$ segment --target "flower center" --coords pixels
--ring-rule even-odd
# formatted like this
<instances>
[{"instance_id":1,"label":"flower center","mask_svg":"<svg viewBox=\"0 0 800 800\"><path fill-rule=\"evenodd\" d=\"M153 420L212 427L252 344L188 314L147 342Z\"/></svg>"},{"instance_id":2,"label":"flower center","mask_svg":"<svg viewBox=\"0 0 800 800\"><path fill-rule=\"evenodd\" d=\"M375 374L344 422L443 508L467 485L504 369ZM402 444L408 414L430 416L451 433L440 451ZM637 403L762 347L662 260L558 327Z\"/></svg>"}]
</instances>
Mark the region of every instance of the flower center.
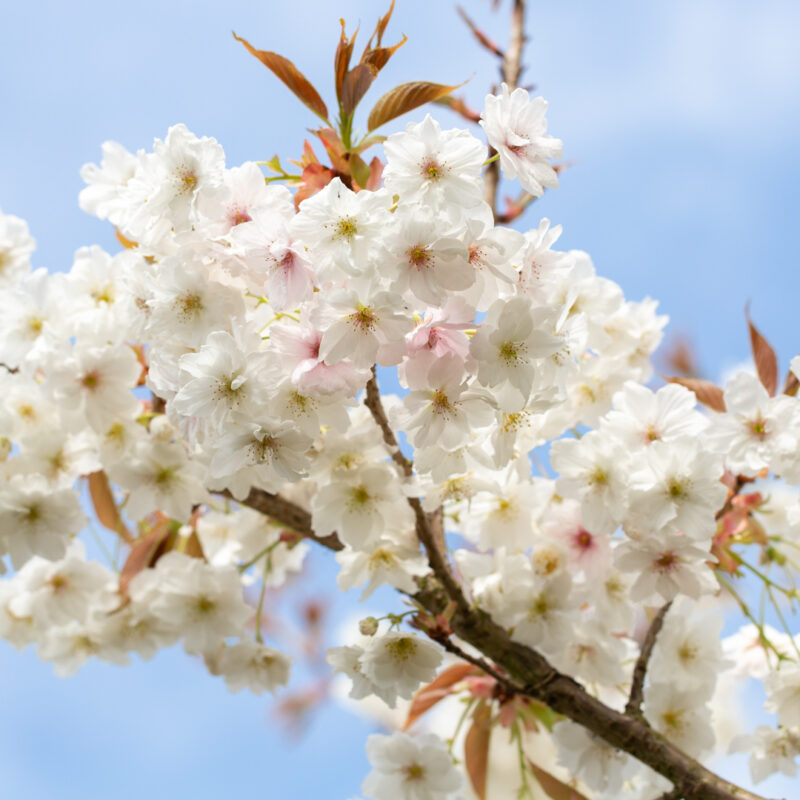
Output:
<instances>
[{"instance_id":1,"label":"flower center","mask_svg":"<svg viewBox=\"0 0 800 800\"><path fill-rule=\"evenodd\" d=\"M100 373L96 370L87 372L83 375L80 381L81 385L90 390L96 389L100 384Z\"/></svg>"},{"instance_id":2,"label":"flower center","mask_svg":"<svg viewBox=\"0 0 800 800\"><path fill-rule=\"evenodd\" d=\"M356 219L353 217L343 217L338 220L335 227L334 239L341 239L352 240L358 232L357 223Z\"/></svg>"},{"instance_id":3,"label":"flower center","mask_svg":"<svg viewBox=\"0 0 800 800\"><path fill-rule=\"evenodd\" d=\"M371 308L359 304L355 313L348 315L348 319L355 328L365 332L374 330L377 316Z\"/></svg>"},{"instance_id":4,"label":"flower center","mask_svg":"<svg viewBox=\"0 0 800 800\"><path fill-rule=\"evenodd\" d=\"M418 244L409 249L407 252L411 265L418 268L423 268L431 265L432 257L424 245Z\"/></svg>"},{"instance_id":5,"label":"flower center","mask_svg":"<svg viewBox=\"0 0 800 800\"><path fill-rule=\"evenodd\" d=\"M417 644L415 640L410 637L401 637L403 638L393 639L386 643L386 649L393 659L399 662L406 661L416 653L417 649Z\"/></svg>"}]
</instances>

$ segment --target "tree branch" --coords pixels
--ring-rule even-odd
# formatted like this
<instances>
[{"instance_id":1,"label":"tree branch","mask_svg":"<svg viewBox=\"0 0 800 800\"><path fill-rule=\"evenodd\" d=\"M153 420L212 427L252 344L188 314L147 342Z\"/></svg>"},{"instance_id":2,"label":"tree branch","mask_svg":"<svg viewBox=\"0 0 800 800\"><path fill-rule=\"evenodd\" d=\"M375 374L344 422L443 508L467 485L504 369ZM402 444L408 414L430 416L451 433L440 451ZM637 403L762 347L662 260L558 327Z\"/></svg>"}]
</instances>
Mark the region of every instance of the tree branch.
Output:
<instances>
[{"instance_id":1,"label":"tree branch","mask_svg":"<svg viewBox=\"0 0 800 800\"><path fill-rule=\"evenodd\" d=\"M324 536L317 536L313 531L310 513L296 504L282 497L257 488L252 488L247 498L243 501L237 501L285 525L304 537L314 541L328 549L337 552L343 550L344 546L335 533ZM236 500L228 491L220 492L223 496Z\"/></svg>"},{"instance_id":2,"label":"tree branch","mask_svg":"<svg viewBox=\"0 0 800 800\"><path fill-rule=\"evenodd\" d=\"M527 0L513 0L513 6L511 20L509 45L504 55L501 68L502 80L507 84L510 92L517 88L522 68L522 56L525 40L524 29L526 5ZM491 207L496 221L500 218L496 208L500 174L499 161L494 161L488 165L484 173L484 199ZM490 158L497 153L494 149L490 147L489 154Z\"/></svg>"},{"instance_id":3,"label":"tree branch","mask_svg":"<svg viewBox=\"0 0 800 800\"><path fill-rule=\"evenodd\" d=\"M462 609L469 609L469 605L458 582L454 578L446 559L443 543L439 544L431 519L423 509L419 498L411 497L407 499L415 515L416 531L418 538L425 550L431 570L444 588L448 596ZM413 475L413 462L402 453L383 406L377 382L375 366L372 366L372 376L367 384L364 401L382 432L384 441L389 449L392 458L402 469L407 479Z\"/></svg>"},{"instance_id":4,"label":"tree branch","mask_svg":"<svg viewBox=\"0 0 800 800\"><path fill-rule=\"evenodd\" d=\"M643 720L641 709L643 694L644 683L650 657L665 617L672 604L672 600L660 608L651 622L642 645L634 670L629 698L625 708L625 713L629 716L635 717Z\"/></svg>"},{"instance_id":5,"label":"tree branch","mask_svg":"<svg viewBox=\"0 0 800 800\"><path fill-rule=\"evenodd\" d=\"M539 652L513 640L508 632L497 624L484 612L471 606L465 601L457 605L450 619L452 630L459 638L473 646L489 660L503 669L507 677L492 669L491 674L510 691L530 696L584 727L612 746L631 755L671 781L676 789L663 800L765 800L760 796L740 788L718 776L680 750L643 722L614 710L591 695L572 678L555 670ZM336 536L316 537L312 531L309 513L280 496L253 489L244 504L264 513L331 550L338 550L343 547ZM444 613L453 603L440 582L429 577L420 579L420 588L413 596L415 601L433 615Z\"/></svg>"}]
</instances>

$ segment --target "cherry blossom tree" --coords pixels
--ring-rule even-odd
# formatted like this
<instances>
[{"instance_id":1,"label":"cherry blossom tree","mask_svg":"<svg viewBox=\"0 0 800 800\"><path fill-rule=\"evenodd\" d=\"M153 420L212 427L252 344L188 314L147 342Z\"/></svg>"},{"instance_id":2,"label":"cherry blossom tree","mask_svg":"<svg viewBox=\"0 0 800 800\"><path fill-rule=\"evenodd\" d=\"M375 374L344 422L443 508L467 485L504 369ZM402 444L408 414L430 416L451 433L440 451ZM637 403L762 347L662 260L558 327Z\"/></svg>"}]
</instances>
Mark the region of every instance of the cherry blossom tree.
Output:
<instances>
[{"instance_id":1,"label":"cherry blossom tree","mask_svg":"<svg viewBox=\"0 0 800 800\"><path fill-rule=\"evenodd\" d=\"M614 800L759 800L707 766L720 749L744 754L755 782L777 772L795 776L800 744L800 646L786 618L795 611L800 531L800 480L800 355L781 384L776 354L748 318L756 373L735 374L723 389L697 376L673 376L658 386L650 360L667 322L651 299L627 300L616 283L597 275L588 253L555 249L561 230L546 219L526 230L521 218L539 196L558 187L562 141L547 133L546 102L520 86L526 2L512 0L510 41L503 50L461 12L480 44L498 56L503 80L476 111L454 94L459 87L424 81L395 86L376 100L363 135L355 130L355 110L404 41L383 43L394 5L381 17L356 62L356 37L342 29L335 55L336 116L292 61L235 37L321 120L298 159L226 166L222 145L176 124L145 153L105 142L100 165L84 166L80 207L115 226L122 250L80 249L67 275L31 268L34 244L24 220L0 214L0 386L0 564L11 573L0 582L0 635L17 648L32 646L64 676L94 657L122 665L178 642L234 691L277 692L289 681L292 654L264 638L262 617L265 595L298 572L311 547L331 551L339 566L339 588L396 588L396 605L382 617L363 616L357 638L327 649L326 670L346 675L351 698L402 710L404 729L369 737L363 794L374 800L510 797ZM715 720L747 679L761 680L776 724L722 734ZM80 539L90 513L126 555L118 569L88 558ZM386 138L375 131L430 102L459 112L471 129L445 130L430 112ZM425 726L445 698L460 698L463 712L443 738ZM493 760L499 746L510 746L516 759L510 780L497 784ZM741 615L739 633L722 639L723 614L733 600ZM522 187L518 197L498 209L500 174ZM380 390L393 373L403 390L399 397ZM763 590L760 611L747 601L752 583ZM784 629L766 624L767 602Z\"/></svg>"}]
</instances>

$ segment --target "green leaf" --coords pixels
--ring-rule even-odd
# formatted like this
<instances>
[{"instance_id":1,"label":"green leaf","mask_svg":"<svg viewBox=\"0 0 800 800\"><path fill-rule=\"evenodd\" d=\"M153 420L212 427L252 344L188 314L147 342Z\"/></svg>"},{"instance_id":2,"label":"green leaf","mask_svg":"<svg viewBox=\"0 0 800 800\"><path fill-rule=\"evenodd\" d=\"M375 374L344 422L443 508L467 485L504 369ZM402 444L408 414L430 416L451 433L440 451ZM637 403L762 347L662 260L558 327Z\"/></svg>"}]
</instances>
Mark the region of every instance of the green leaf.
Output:
<instances>
[{"instance_id":1,"label":"green leaf","mask_svg":"<svg viewBox=\"0 0 800 800\"><path fill-rule=\"evenodd\" d=\"M351 175L362 189L367 188L371 173L370 166L357 154L351 153L348 158Z\"/></svg>"}]
</instances>

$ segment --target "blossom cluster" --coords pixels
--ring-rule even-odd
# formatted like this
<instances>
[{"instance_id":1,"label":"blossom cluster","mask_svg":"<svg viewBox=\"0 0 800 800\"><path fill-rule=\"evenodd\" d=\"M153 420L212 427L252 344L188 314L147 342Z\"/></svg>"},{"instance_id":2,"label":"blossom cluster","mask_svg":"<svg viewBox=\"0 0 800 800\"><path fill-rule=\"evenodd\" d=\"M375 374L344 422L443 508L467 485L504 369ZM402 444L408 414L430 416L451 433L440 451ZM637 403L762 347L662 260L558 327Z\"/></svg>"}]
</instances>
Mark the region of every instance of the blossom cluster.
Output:
<instances>
[{"instance_id":1,"label":"blossom cluster","mask_svg":"<svg viewBox=\"0 0 800 800\"><path fill-rule=\"evenodd\" d=\"M745 651L722 653L720 618L697 613L719 591L712 552L729 474L755 479L769 473L800 484L800 401L787 394L771 398L755 376L737 373L724 391L726 412L708 415L689 390L673 383L653 391L651 358L666 322L653 300L627 301L618 285L598 275L587 253L555 249L562 229L546 220L525 233L497 225L482 192L488 145L464 130L443 130L431 116L386 139L382 187L358 191L338 176L296 207L288 189L267 183L255 162L228 169L221 145L176 124L148 153L105 143L101 165L84 166L80 207L114 225L126 247L114 256L95 246L79 249L70 272L50 274L29 264L34 244L23 221L0 215L0 445L0 552L17 571L0 584L0 635L19 648L31 644L64 675L92 656L124 664L132 652L146 658L179 640L235 690L270 691L288 681L289 657L264 644L246 589L256 580L274 588L300 569L308 546L242 504L254 489L284 497L309 512L316 536L339 536L340 588L391 586L411 595L428 571L408 498L420 498L424 511L442 511L456 565L472 600L498 623L611 705L623 706L637 652L637 608L673 602L654 652L643 710L654 729L692 755L706 757L715 747L711 705L722 703L718 679ZM353 697L377 696L392 706L435 677L441 649L416 634L390 631L329 652L329 664L353 678ZM503 168L536 196L557 183L549 159L560 156L561 143L545 134L544 102L507 88L487 100L483 126ZM446 748L399 733L367 743L374 770L362 790L374 799L455 797L462 786ZM599 798L653 798L670 784L567 720L553 730L561 762ZM111 480L128 540L155 542L147 559L118 573L88 558L76 537L87 523L78 481L98 474ZM777 672L760 673L781 727L755 731L754 776L792 770L800 745L797 669L783 664ZM403 395L383 397L390 427L405 437L414 472L406 475L362 395L378 369L381 380L394 368ZM800 503L787 498L783 535L800 543Z\"/></svg>"}]
</instances>

